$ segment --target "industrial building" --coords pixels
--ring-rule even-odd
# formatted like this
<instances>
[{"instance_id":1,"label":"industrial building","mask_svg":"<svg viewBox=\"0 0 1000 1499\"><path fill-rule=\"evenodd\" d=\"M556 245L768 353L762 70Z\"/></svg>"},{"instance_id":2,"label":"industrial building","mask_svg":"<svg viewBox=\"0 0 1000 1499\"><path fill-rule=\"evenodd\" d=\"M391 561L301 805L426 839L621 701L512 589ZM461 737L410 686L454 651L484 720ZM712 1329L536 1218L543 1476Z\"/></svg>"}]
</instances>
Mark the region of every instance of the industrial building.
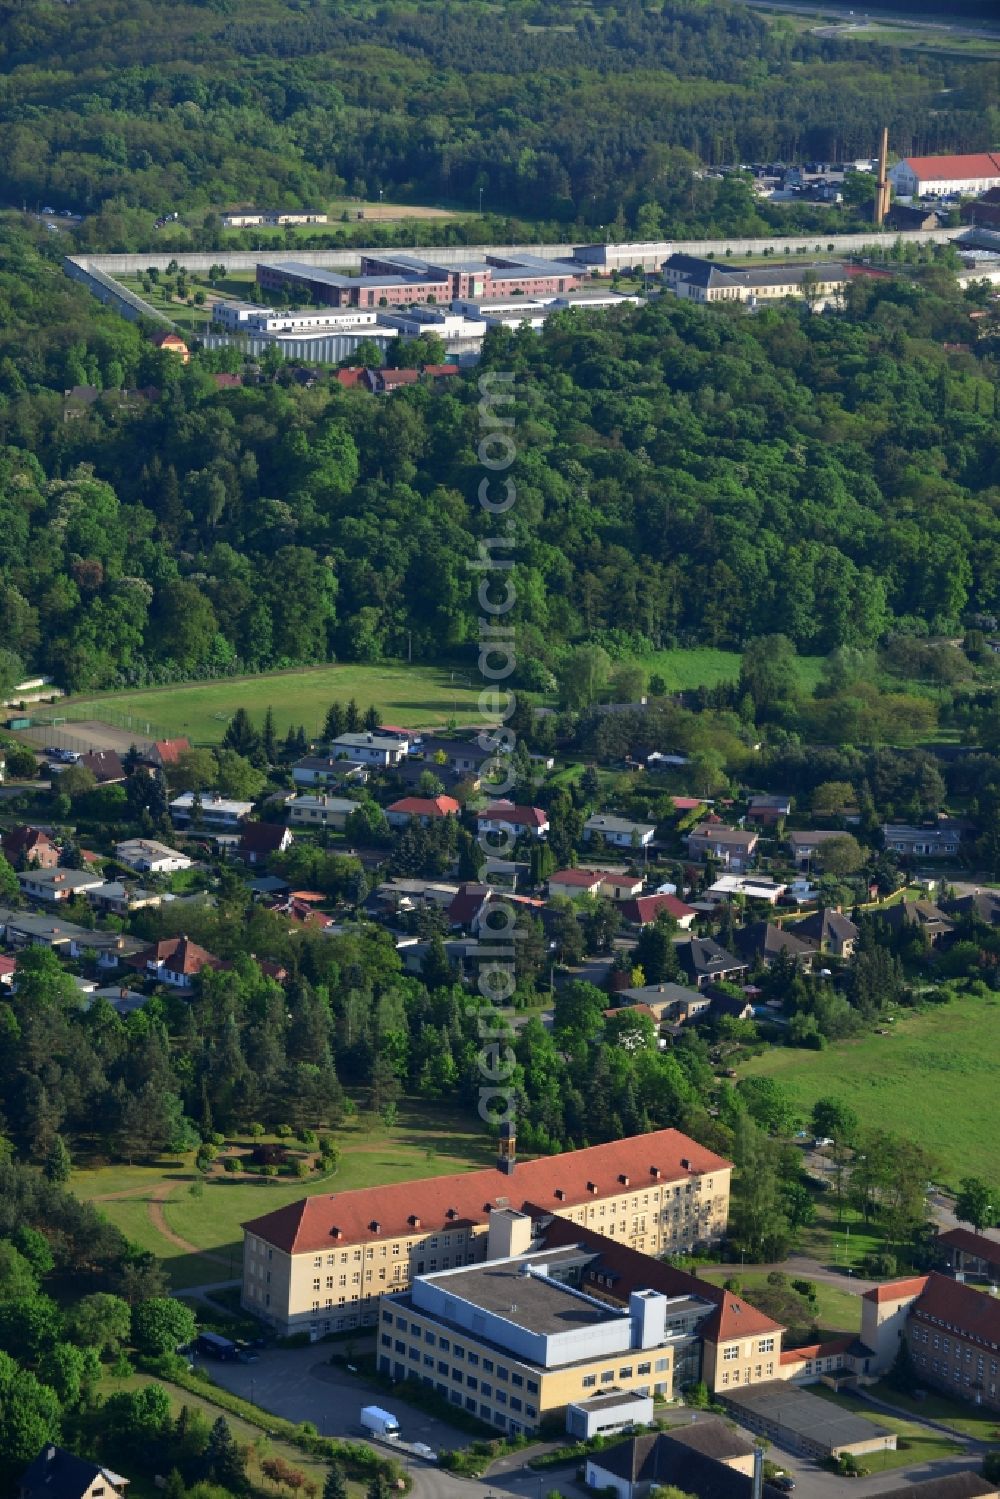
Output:
<instances>
[{"instance_id":1,"label":"industrial building","mask_svg":"<svg viewBox=\"0 0 1000 1499\"><path fill-rule=\"evenodd\" d=\"M975 196L1000 186L1000 152L977 153L920 157L905 157L888 170L888 180L897 195L911 197L935 196L944 197L955 195Z\"/></svg>"},{"instance_id":2,"label":"industrial building","mask_svg":"<svg viewBox=\"0 0 1000 1499\"><path fill-rule=\"evenodd\" d=\"M678 296L702 303L713 302L738 302L756 306L787 297L809 298L816 311L835 301L849 280L848 272L837 262L818 262L799 264L771 264L756 266L731 266L705 258L675 253L666 262L663 269L664 287Z\"/></svg>"}]
</instances>

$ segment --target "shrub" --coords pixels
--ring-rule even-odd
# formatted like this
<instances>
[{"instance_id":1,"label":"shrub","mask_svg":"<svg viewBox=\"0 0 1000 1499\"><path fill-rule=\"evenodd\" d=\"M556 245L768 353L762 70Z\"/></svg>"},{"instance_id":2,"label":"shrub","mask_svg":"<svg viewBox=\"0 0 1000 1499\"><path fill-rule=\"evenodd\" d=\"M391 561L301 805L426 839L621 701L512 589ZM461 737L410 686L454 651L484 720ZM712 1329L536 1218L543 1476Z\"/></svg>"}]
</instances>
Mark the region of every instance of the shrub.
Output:
<instances>
[{"instance_id":1,"label":"shrub","mask_svg":"<svg viewBox=\"0 0 1000 1499\"><path fill-rule=\"evenodd\" d=\"M272 1178L276 1178L279 1173L279 1168L275 1165L266 1165L260 1168L260 1174L265 1177Z\"/></svg>"},{"instance_id":2,"label":"shrub","mask_svg":"<svg viewBox=\"0 0 1000 1499\"><path fill-rule=\"evenodd\" d=\"M225 1172L232 1173L239 1172L241 1163L238 1157L229 1156L224 1159L223 1164L223 1168Z\"/></svg>"},{"instance_id":3,"label":"shrub","mask_svg":"<svg viewBox=\"0 0 1000 1499\"><path fill-rule=\"evenodd\" d=\"M294 1133L291 1126L285 1122L277 1126L275 1131L276 1136L281 1139L286 1139L291 1138Z\"/></svg>"},{"instance_id":4,"label":"shrub","mask_svg":"<svg viewBox=\"0 0 1000 1499\"><path fill-rule=\"evenodd\" d=\"M265 1131L264 1125L257 1121L255 1121L250 1124L248 1131L249 1136L253 1139L259 1139L264 1135Z\"/></svg>"}]
</instances>

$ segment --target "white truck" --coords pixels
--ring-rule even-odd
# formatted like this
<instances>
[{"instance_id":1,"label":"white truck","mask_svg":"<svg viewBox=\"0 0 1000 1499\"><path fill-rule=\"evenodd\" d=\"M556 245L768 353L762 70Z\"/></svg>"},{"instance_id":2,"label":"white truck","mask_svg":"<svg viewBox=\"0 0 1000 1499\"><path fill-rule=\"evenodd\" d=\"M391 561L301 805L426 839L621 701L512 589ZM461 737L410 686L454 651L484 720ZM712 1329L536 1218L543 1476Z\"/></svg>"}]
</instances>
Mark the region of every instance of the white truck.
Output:
<instances>
[{"instance_id":1,"label":"white truck","mask_svg":"<svg viewBox=\"0 0 1000 1499\"><path fill-rule=\"evenodd\" d=\"M387 1440L394 1440L399 1438L400 1433L398 1421L394 1415L382 1408L373 1405L361 1409L360 1422L363 1429L372 1435Z\"/></svg>"}]
</instances>

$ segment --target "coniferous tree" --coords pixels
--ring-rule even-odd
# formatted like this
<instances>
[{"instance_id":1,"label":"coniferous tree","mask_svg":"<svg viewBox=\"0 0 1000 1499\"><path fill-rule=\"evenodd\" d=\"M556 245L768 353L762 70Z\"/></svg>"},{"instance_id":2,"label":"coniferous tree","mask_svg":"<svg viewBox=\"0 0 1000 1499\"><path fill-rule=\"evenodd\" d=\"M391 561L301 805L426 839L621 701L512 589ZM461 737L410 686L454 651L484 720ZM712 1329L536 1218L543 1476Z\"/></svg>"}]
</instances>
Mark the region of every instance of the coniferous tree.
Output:
<instances>
[{"instance_id":1,"label":"coniferous tree","mask_svg":"<svg viewBox=\"0 0 1000 1499\"><path fill-rule=\"evenodd\" d=\"M261 734L261 746L263 754L269 767L277 761L277 743L273 711L270 705L266 711Z\"/></svg>"},{"instance_id":2,"label":"coniferous tree","mask_svg":"<svg viewBox=\"0 0 1000 1499\"><path fill-rule=\"evenodd\" d=\"M361 726L361 716L356 700L352 697L347 704L345 712L345 731L349 733L354 733L358 732Z\"/></svg>"},{"instance_id":3,"label":"coniferous tree","mask_svg":"<svg viewBox=\"0 0 1000 1499\"><path fill-rule=\"evenodd\" d=\"M379 729L381 720L378 708L373 703L366 711L364 717L364 727L367 732L373 733Z\"/></svg>"},{"instance_id":4,"label":"coniferous tree","mask_svg":"<svg viewBox=\"0 0 1000 1499\"><path fill-rule=\"evenodd\" d=\"M348 1492L346 1480L342 1467L337 1463L332 1463L328 1471L324 1485L322 1499L348 1499Z\"/></svg>"},{"instance_id":5,"label":"coniferous tree","mask_svg":"<svg viewBox=\"0 0 1000 1499\"><path fill-rule=\"evenodd\" d=\"M345 732L346 720L344 710L339 701L335 701L331 705L326 714L323 731L323 739L332 742Z\"/></svg>"}]
</instances>

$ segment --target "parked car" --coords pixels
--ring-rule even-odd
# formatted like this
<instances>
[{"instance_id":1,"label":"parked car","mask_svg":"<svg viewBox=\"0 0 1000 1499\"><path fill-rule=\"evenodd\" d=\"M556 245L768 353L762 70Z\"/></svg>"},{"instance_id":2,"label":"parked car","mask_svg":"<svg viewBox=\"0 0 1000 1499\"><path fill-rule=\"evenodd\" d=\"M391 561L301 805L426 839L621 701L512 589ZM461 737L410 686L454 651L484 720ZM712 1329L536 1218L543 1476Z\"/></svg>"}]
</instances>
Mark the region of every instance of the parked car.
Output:
<instances>
[{"instance_id":1,"label":"parked car","mask_svg":"<svg viewBox=\"0 0 1000 1499\"><path fill-rule=\"evenodd\" d=\"M772 1479L771 1484L784 1492L791 1493L796 1487L795 1481L789 1474L781 1474Z\"/></svg>"}]
</instances>

